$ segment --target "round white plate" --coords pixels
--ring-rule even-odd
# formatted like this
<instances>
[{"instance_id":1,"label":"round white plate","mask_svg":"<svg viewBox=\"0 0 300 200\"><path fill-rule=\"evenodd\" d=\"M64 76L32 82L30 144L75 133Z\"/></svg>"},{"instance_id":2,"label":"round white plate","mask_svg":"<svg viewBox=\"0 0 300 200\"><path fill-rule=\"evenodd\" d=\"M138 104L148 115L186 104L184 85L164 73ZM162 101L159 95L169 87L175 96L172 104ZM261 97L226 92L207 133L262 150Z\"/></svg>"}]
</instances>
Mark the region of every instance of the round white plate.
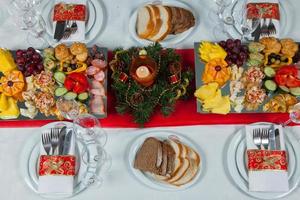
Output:
<instances>
[{"instance_id":1,"label":"round white plate","mask_svg":"<svg viewBox=\"0 0 300 200\"><path fill-rule=\"evenodd\" d=\"M189 188L197 183L202 175L204 170L205 161L204 154L200 147L188 138L178 133L172 131L164 130L157 130L153 131L149 131L147 132L143 131L139 131L139 134L143 134L135 139L131 145L128 152L127 151L128 157L128 161L129 169L136 179L145 185L156 190L171 191L185 190L185 189ZM190 182L184 185L178 187L158 181L149 173L145 173L141 171L134 168L134 163L136 154L139 149L147 137L154 137L162 140L166 139L171 136L177 138L184 144L192 148L199 154L200 158L200 164L199 169L194 179Z\"/></svg>"},{"instance_id":2,"label":"round white plate","mask_svg":"<svg viewBox=\"0 0 300 200\"><path fill-rule=\"evenodd\" d=\"M160 4L168 6L172 6L184 8L190 11L191 11L194 16L195 20L195 25L189 29L182 33L174 35L168 35L164 40L159 42L162 46L166 46L178 44L179 43L192 34L197 27L199 23L198 15L196 11L193 8L193 7L188 4L184 2L172 0L165 0L161 1L156 1L144 3L134 10L129 20L129 32L132 38L140 44L146 46L147 46L154 43L153 41L148 40L139 38L136 32L136 25L138 8L142 7L149 4Z\"/></svg>"},{"instance_id":3,"label":"round white plate","mask_svg":"<svg viewBox=\"0 0 300 200\"><path fill-rule=\"evenodd\" d=\"M100 33L103 29L105 25L106 13L106 11L102 1L100 0L87 0L87 18L85 40L81 41L79 41L87 44L93 41ZM48 42L51 46L54 46L59 43L54 39L54 31L55 27L53 25L53 19L52 21L53 13L54 1L50 0L53 2L46 1L43 8L42 13L43 19L45 20L47 37L46 38Z\"/></svg>"},{"instance_id":4,"label":"round white plate","mask_svg":"<svg viewBox=\"0 0 300 200\"><path fill-rule=\"evenodd\" d=\"M261 199L274 199L281 198L291 193L297 186L299 182L300 178L300 156L295 152L300 152L300 144L292 133L284 129L286 146L288 154L288 167L289 185L290 191L282 193L268 192L250 192L248 188L248 177L246 164L245 157L246 143L245 134L245 128L241 128L230 140L227 144L227 149L226 154L224 157L224 165L227 172L230 178L233 182L240 190L244 192L250 196ZM269 123L255 123L258 124L271 124Z\"/></svg>"},{"instance_id":5,"label":"round white plate","mask_svg":"<svg viewBox=\"0 0 300 200\"><path fill-rule=\"evenodd\" d=\"M69 122L54 122L46 125L37 130L31 137L27 139L27 143L25 144L21 153L20 160L20 166L21 174L29 188L33 191L38 194L38 167L40 152L40 148L41 134L44 129L49 129L56 126L66 125L69 128L73 128L73 124ZM83 191L87 188L83 182L85 175L85 173L88 169L91 173L97 169L89 168L81 161L81 156L83 148L83 144L78 141L76 144L76 159L77 163L76 170L76 174L74 180L74 185L73 194L70 196L63 195L47 194L39 194L46 198L52 198L59 199L74 196Z\"/></svg>"},{"instance_id":6,"label":"round white plate","mask_svg":"<svg viewBox=\"0 0 300 200\"><path fill-rule=\"evenodd\" d=\"M280 17L280 36L283 37L288 34L292 27L293 23L293 7L289 0L284 0L286 1L279 1ZM242 6L245 2L245 0L235 0L233 4L230 6L226 8L225 12L230 12L236 22L240 17L240 11L242 7ZM241 32L241 27L239 27L235 24L236 25L225 25L228 32L233 38L240 38L241 36L242 30Z\"/></svg>"}]
</instances>

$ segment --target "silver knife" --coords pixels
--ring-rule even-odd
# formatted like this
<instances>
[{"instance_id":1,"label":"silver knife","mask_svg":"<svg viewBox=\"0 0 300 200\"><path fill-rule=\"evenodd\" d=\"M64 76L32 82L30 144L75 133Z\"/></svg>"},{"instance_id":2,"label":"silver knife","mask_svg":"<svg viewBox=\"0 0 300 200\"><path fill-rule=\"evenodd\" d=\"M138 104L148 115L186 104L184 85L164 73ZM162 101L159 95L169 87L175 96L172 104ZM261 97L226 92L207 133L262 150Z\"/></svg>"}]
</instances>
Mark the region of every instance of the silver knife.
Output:
<instances>
[{"instance_id":1,"label":"silver knife","mask_svg":"<svg viewBox=\"0 0 300 200\"><path fill-rule=\"evenodd\" d=\"M272 123L269 133L269 144L270 150L275 150L276 148L275 133L274 123L273 125Z\"/></svg>"},{"instance_id":2,"label":"silver knife","mask_svg":"<svg viewBox=\"0 0 300 200\"><path fill-rule=\"evenodd\" d=\"M68 127L64 126L63 126L60 131L59 136L59 155L62 155L63 154L63 150L64 142L66 134L66 128Z\"/></svg>"},{"instance_id":3,"label":"silver knife","mask_svg":"<svg viewBox=\"0 0 300 200\"><path fill-rule=\"evenodd\" d=\"M275 134L276 148L277 150L281 150L280 139L279 129L277 129L279 128L275 129Z\"/></svg>"},{"instance_id":4,"label":"silver knife","mask_svg":"<svg viewBox=\"0 0 300 200\"><path fill-rule=\"evenodd\" d=\"M71 144L72 137L73 133L72 135L72 130L68 131L67 135L66 135L64 143L63 152L62 154L64 155L68 155L69 153L70 148Z\"/></svg>"}]
</instances>

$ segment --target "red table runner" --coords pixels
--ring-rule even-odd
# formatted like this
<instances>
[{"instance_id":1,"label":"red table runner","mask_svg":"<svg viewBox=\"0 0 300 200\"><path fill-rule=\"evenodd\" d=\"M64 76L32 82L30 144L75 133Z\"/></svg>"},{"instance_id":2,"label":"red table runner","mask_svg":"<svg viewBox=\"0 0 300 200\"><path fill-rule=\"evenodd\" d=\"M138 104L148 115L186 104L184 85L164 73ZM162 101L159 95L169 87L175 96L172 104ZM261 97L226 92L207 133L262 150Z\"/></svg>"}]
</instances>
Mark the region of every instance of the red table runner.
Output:
<instances>
[{"instance_id":1,"label":"red table runner","mask_svg":"<svg viewBox=\"0 0 300 200\"><path fill-rule=\"evenodd\" d=\"M169 117L165 117L158 112L151 118L150 122L146 123L145 127L173 126L196 125L221 124L247 124L257 122L268 122L281 123L288 119L288 114L274 113L251 113L219 115L215 114L201 114L197 113L196 99L192 96L189 100L185 101L179 101L176 106L175 111ZM115 104L114 97L110 91L108 94L108 114L107 118L100 120L102 127L122 127L126 128L133 127L139 127L139 125L135 124L132 117L128 114L124 115L120 115L116 112L115 108ZM36 127L41 126L53 121L55 120L28 120L24 121L16 120L0 120L0 127ZM186 49L184 50L177 50L177 53L181 55L184 65L194 67L194 49ZM111 55L110 53L109 60L111 60Z\"/></svg>"}]
</instances>

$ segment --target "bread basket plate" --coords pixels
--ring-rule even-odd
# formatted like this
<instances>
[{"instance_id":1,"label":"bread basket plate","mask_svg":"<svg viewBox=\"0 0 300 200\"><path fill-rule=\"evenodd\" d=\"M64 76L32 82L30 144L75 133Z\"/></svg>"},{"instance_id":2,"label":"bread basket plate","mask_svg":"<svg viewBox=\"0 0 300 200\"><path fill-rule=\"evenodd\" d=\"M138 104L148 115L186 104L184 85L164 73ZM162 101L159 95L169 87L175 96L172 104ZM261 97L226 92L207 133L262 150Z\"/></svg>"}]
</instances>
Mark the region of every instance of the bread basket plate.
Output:
<instances>
[{"instance_id":1,"label":"bread basket plate","mask_svg":"<svg viewBox=\"0 0 300 200\"><path fill-rule=\"evenodd\" d=\"M153 41L142 39L137 35L136 29L136 25L138 9L141 7L151 4L157 4L161 5L178 7L186 9L190 11L194 15L195 21L195 25L189 29L182 33L174 35L169 35L163 40L159 42L164 47L177 44L181 42L185 39L192 34L197 27L199 23L198 16L197 12L188 4L184 2L172 0L165 0L161 1L150 1L146 3L141 4L141 5L134 9L130 17L129 22L129 32L131 36L135 41L144 46L147 46L154 43Z\"/></svg>"},{"instance_id":2,"label":"bread basket plate","mask_svg":"<svg viewBox=\"0 0 300 200\"><path fill-rule=\"evenodd\" d=\"M128 163L129 170L134 177L140 182L145 185L151 188L156 190L169 191L178 191L187 189L197 184L203 175L203 172L205 168L205 159L204 154L202 150L198 145L188 138L184 136L179 133L167 130L154 130L150 131L139 131L140 136L135 139L130 145L128 149L127 156L126 158ZM162 141L171 137L178 139L182 143L190 147L196 151L200 157L200 161L199 168L196 174L193 179L189 182L183 185L179 186L175 186L159 181L155 178L153 174L147 172L145 173L139 170L134 168L134 163L136 154L140 148L143 143L148 137L154 137Z\"/></svg>"}]
</instances>

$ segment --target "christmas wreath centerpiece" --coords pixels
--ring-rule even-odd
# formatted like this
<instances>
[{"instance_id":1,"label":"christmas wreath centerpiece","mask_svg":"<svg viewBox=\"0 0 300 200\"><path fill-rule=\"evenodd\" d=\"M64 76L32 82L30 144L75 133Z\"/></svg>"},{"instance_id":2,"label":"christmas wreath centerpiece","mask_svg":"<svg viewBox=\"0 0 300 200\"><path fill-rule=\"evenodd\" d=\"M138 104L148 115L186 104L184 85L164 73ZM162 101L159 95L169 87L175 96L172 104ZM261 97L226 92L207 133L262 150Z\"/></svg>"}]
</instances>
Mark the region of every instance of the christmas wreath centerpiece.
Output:
<instances>
[{"instance_id":1,"label":"christmas wreath centerpiece","mask_svg":"<svg viewBox=\"0 0 300 200\"><path fill-rule=\"evenodd\" d=\"M134 117L135 122L143 126L150 118L158 106L163 114L163 115L167 116L173 112L175 103L178 99L187 95L187 89L193 77L193 73L181 65L180 56L172 49L163 49L160 44L157 43L144 48L133 47L127 50L120 49L114 50L114 59L109 63L112 70L112 89L114 90L116 98L116 109L118 113L123 114L127 112L131 113Z\"/></svg>"}]
</instances>

